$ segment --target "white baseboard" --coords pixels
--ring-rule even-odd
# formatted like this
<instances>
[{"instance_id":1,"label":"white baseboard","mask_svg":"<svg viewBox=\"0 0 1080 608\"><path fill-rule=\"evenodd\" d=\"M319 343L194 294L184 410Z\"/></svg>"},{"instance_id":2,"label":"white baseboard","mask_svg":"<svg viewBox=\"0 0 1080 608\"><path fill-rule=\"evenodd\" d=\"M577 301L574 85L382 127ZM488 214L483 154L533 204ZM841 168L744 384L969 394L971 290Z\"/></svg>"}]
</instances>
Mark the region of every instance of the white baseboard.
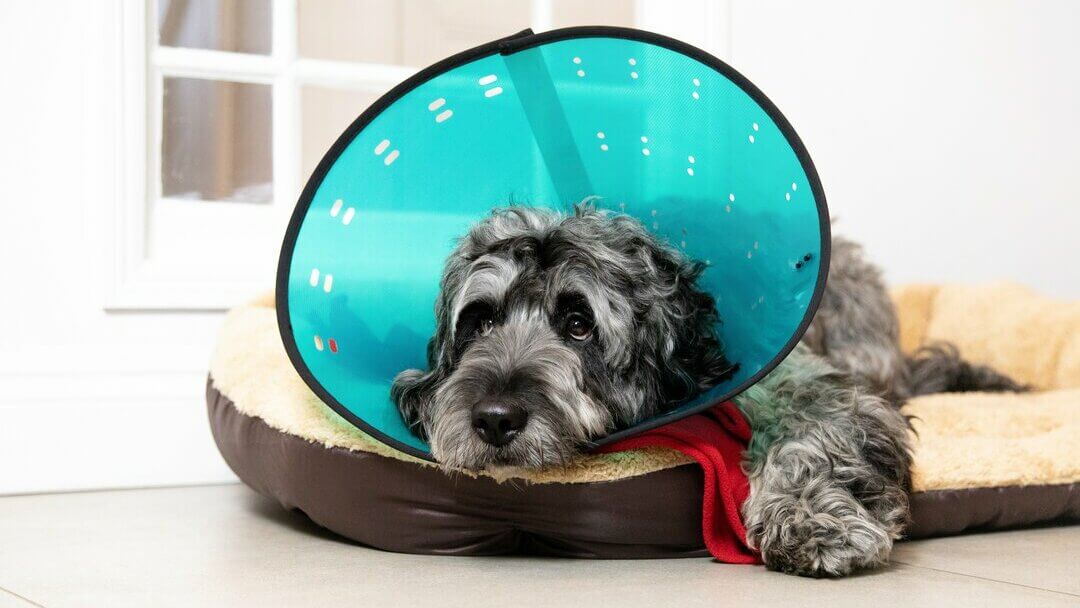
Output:
<instances>
[{"instance_id":1,"label":"white baseboard","mask_svg":"<svg viewBox=\"0 0 1080 608\"><path fill-rule=\"evenodd\" d=\"M205 374L185 372L181 373L58 374L9 375L0 377L0 494L213 483L236 480L216 450L209 428L204 395Z\"/></svg>"}]
</instances>

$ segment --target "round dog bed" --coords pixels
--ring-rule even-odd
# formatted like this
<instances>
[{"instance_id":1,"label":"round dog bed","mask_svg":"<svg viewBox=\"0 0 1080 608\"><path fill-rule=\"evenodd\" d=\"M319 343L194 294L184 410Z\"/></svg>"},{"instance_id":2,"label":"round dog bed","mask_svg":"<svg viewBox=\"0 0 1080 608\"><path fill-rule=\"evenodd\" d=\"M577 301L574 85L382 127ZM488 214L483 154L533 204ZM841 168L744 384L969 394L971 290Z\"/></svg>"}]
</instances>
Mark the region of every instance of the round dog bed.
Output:
<instances>
[{"instance_id":1,"label":"round dog bed","mask_svg":"<svg viewBox=\"0 0 1080 608\"><path fill-rule=\"evenodd\" d=\"M678 452L659 449L586 456L566 468L540 471L508 470L493 474L449 473L370 438L324 405L302 381L288 360L277 330L272 297L237 308L227 315L211 367L206 395L213 434L222 455L243 482L288 509L301 510L316 523L354 541L382 549L411 553L483 555L523 552L580 557L623 558L706 556L701 529L702 474ZM1009 287L983 289L917 288L897 294L908 348L936 338L953 340L969 355L985 352L999 359L985 361L1040 388L1040 392L1018 395L937 395L917 399L907 406L918 430L910 538L940 535L971 529L998 529L1080 516L1080 376L1080 309ZM995 342L1028 345L1012 359L1002 359ZM986 325L995 327L994 335L973 335ZM1031 360L1042 362L1038 370L1028 367Z\"/></svg>"}]
</instances>

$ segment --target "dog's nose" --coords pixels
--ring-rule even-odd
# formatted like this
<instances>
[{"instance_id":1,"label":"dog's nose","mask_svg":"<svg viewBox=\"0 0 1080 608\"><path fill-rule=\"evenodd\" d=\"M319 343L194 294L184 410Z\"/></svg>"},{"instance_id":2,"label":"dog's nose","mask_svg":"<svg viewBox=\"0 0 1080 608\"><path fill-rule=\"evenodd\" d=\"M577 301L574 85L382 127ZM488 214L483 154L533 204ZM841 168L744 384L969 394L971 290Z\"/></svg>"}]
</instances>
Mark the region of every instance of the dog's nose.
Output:
<instances>
[{"instance_id":1,"label":"dog's nose","mask_svg":"<svg viewBox=\"0 0 1080 608\"><path fill-rule=\"evenodd\" d=\"M519 406L496 403L481 403L473 407L472 414L472 425L477 434L486 442L497 447L506 446L525 426L528 419L528 414L526 410Z\"/></svg>"}]
</instances>

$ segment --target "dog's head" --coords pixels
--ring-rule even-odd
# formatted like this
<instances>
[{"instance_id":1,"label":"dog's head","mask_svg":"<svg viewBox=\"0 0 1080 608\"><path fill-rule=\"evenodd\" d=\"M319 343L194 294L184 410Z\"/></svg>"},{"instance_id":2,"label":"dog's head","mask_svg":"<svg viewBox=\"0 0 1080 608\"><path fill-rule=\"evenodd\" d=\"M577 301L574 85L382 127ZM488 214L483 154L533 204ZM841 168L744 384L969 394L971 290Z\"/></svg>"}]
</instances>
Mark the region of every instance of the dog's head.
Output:
<instances>
[{"instance_id":1,"label":"dog's head","mask_svg":"<svg viewBox=\"0 0 1080 608\"><path fill-rule=\"evenodd\" d=\"M733 374L736 367L726 360L716 333L717 315L713 298L695 285L705 264L690 261L652 236L637 220L624 215L612 215L581 205L570 215L520 206L496 210L463 238L447 261L436 306L437 329L428 347L429 371L406 370L393 381L392 396L409 425L429 439L434 457L447 466L474 469L503 465L537 467L565 462L585 441L636 422L693 397Z\"/></svg>"}]
</instances>

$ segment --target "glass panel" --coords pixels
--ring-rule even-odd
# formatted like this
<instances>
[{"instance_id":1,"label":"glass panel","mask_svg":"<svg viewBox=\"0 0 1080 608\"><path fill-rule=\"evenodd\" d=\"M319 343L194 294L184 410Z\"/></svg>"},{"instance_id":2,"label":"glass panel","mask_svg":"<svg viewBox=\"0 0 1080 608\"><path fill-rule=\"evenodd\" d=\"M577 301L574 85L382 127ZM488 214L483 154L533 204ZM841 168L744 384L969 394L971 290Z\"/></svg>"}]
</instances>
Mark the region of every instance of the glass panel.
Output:
<instances>
[{"instance_id":1,"label":"glass panel","mask_svg":"<svg viewBox=\"0 0 1080 608\"><path fill-rule=\"evenodd\" d=\"M635 0L591 0L584 2L577 0L553 0L552 15L552 24L554 28L582 25L605 25L631 27L636 27Z\"/></svg>"},{"instance_id":2,"label":"glass panel","mask_svg":"<svg viewBox=\"0 0 1080 608\"><path fill-rule=\"evenodd\" d=\"M302 175L305 182L329 148L351 123L373 102L380 96L381 92L346 90L340 90L311 86L304 86L301 91L301 147Z\"/></svg>"},{"instance_id":3,"label":"glass panel","mask_svg":"<svg viewBox=\"0 0 1080 608\"><path fill-rule=\"evenodd\" d=\"M401 23L402 7L400 2L381 0L298 0L297 7L299 52L302 56L314 58L344 61L401 64Z\"/></svg>"},{"instance_id":4,"label":"glass panel","mask_svg":"<svg viewBox=\"0 0 1080 608\"><path fill-rule=\"evenodd\" d=\"M243 202L266 203L272 201L272 154L271 87L267 85L205 80L189 78L165 78L164 85L162 147L162 192L165 197Z\"/></svg>"},{"instance_id":5,"label":"glass panel","mask_svg":"<svg viewBox=\"0 0 1080 608\"><path fill-rule=\"evenodd\" d=\"M269 54L271 50L271 0L158 0L159 45L259 54Z\"/></svg>"},{"instance_id":6,"label":"glass panel","mask_svg":"<svg viewBox=\"0 0 1080 608\"><path fill-rule=\"evenodd\" d=\"M390 2L383 0L298 0L299 51L302 56L323 59L417 66L425 66L456 52L529 27L530 7L526 1L507 2L502 0L456 0L452 2L441 2L437 0L405 0Z\"/></svg>"}]
</instances>

